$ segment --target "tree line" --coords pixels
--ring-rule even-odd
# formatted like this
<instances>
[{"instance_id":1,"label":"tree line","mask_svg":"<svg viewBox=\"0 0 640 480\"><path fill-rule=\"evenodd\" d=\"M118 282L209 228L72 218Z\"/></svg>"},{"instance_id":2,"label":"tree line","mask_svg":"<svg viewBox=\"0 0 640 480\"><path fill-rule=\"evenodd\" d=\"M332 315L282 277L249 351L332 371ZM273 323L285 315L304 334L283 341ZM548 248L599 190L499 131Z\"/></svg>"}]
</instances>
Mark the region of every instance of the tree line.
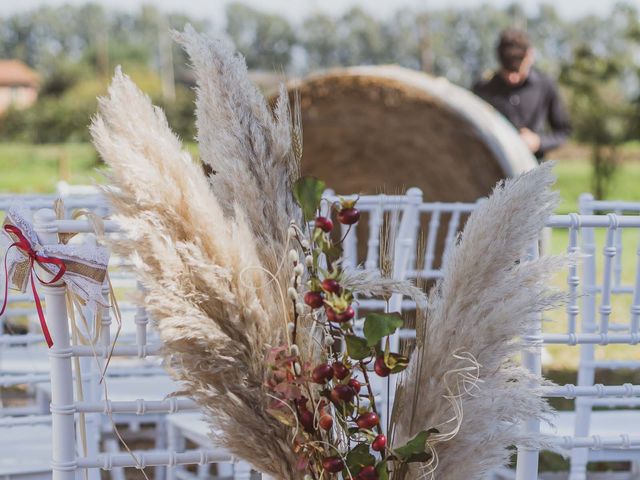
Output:
<instances>
[{"instance_id":1,"label":"tree line","mask_svg":"<svg viewBox=\"0 0 640 480\"><path fill-rule=\"evenodd\" d=\"M262 11L238 2L227 6L224 32L206 21L179 14L165 14L148 5L133 13L108 10L98 5L43 7L27 12L0 17L0 58L20 58L41 73L43 80L40 101L28 110L9 113L0 119L0 137L38 142L85 140L89 115L95 111L95 96L104 90L115 65L120 63L166 109L173 127L188 139L193 133L192 113L193 105L192 79L185 66L187 61L182 51L171 43L168 32L172 28L181 29L187 21L198 28L229 37L245 57L249 68L301 75L316 69L351 65L393 63L445 77L457 84L467 87L496 66L494 51L497 35L504 28L516 26L527 30L536 49L537 66L559 80L574 120L576 140L592 144L594 158L605 167L617 161L617 144L640 137L637 127L640 120L640 67L639 63L640 19L638 10L625 3L614 4L608 15L568 19L561 17L552 5L543 5L536 13L526 13L517 3L502 9L488 5L471 8L429 10L403 7L387 18L380 19L360 8L352 8L337 16L317 11L294 23L278 13Z\"/></svg>"}]
</instances>

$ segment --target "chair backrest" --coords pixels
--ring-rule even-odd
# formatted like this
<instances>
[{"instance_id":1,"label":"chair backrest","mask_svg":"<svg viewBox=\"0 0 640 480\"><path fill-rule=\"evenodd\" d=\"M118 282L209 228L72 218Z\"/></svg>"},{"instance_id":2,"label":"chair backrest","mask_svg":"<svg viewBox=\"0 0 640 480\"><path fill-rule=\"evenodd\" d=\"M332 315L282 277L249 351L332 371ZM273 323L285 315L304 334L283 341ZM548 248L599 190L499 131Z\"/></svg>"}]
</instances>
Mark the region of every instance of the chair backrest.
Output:
<instances>
[{"instance_id":1,"label":"chair backrest","mask_svg":"<svg viewBox=\"0 0 640 480\"><path fill-rule=\"evenodd\" d=\"M546 225L567 237L567 253L587 253L580 250L583 244L604 231L605 245L602 251L604 272L600 304L600 322L578 321L580 315L590 314L588 308L581 311L579 302L581 294L591 302L596 294L591 285L581 285L577 264L572 264L568 269L566 282L570 298L567 308L567 330L563 333L542 333L542 322L525 337L527 348L523 353L523 364L535 375L541 375L541 353L543 345L587 346L592 345L638 345L640 338L637 327L637 316L640 311L637 302L640 291L640 276L637 271L634 277L632 315L628 330L623 333L616 333L609 329L610 318L621 313L611 306L613 260L616 254L615 233L620 230L640 232L640 216L570 214L551 216ZM593 449L640 449L640 432L637 425L628 424L629 432L621 432L611 437L581 434L577 429L578 435L551 438L550 442L560 449L570 450L578 447ZM575 399L616 399L640 396L640 385L591 385L577 385L569 384L543 388L546 397L561 397ZM538 452L530 449L519 448L516 476L518 480L532 480L538 478ZM584 279L589 279L589 266L597 252L591 251L591 257L582 256ZM540 427L538 420L531 419L524 427L529 432L539 431ZM531 250L538 249L536 244Z\"/></svg>"},{"instance_id":2,"label":"chair backrest","mask_svg":"<svg viewBox=\"0 0 640 480\"><path fill-rule=\"evenodd\" d=\"M92 370L94 379L102 371L109 357L134 357L143 358L160 355L161 345L157 342L150 342L146 333L147 321L142 318L136 324L135 340L128 344L112 345L111 320L107 310L103 316L99 339L93 344L72 344L64 284L42 285L46 306L46 315L54 345L49 350L51 385L51 402L53 445L53 480L72 480L76 472L85 469L94 474L101 468L107 470L118 467L173 466L191 464L223 463L234 461L225 451L213 448L180 452L154 450L145 452L121 453L112 453L89 451L87 455L79 455L76 450L74 414L81 413L88 417L119 413L139 414L142 423L145 414L168 413L194 409L194 402L185 398L172 398L161 400L132 399L128 401L111 401L103 395L95 398L78 399L74 396L72 358L89 359L95 366ZM44 209L34 214L34 226L43 245L57 243L57 233L88 233L92 231L92 225L86 220L57 220L53 211ZM114 222L105 220L104 224L106 232L118 232L120 227ZM105 377L103 384L108 386L109 378Z\"/></svg>"}]
</instances>

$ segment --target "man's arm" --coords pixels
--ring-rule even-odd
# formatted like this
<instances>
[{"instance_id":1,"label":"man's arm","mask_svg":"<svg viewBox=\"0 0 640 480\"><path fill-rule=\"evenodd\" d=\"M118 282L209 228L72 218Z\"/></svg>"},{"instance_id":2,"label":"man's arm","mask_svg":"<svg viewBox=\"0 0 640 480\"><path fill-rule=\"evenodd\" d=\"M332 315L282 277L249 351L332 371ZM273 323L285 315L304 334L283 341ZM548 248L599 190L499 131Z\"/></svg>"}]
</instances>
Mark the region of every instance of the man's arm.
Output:
<instances>
[{"instance_id":1,"label":"man's arm","mask_svg":"<svg viewBox=\"0 0 640 480\"><path fill-rule=\"evenodd\" d=\"M553 82L550 86L550 99L548 111L548 122L550 131L541 134L539 152L542 153L556 148L565 143L571 133L571 125L569 115L561 99L556 86Z\"/></svg>"}]
</instances>

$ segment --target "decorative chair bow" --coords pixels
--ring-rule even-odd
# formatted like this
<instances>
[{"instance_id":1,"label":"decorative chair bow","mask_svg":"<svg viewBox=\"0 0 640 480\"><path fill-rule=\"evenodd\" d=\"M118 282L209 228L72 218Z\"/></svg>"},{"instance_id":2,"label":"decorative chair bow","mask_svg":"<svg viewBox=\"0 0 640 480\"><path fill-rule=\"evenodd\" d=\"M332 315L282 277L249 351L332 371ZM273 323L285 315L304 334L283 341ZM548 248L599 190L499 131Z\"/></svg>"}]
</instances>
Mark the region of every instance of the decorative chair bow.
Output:
<instances>
[{"instance_id":1,"label":"decorative chair bow","mask_svg":"<svg viewBox=\"0 0 640 480\"><path fill-rule=\"evenodd\" d=\"M62 280L70 291L78 297L90 312L95 312L98 304L106 306L102 293L102 285L105 279L110 252L104 246L92 246L84 244L65 244L41 245L38 237L31 223L30 211L20 206L11 206L3 223L4 243L8 242L4 260L5 281L4 286L4 297L0 314L4 313L8 300L8 287L24 292L30 282L43 334L49 347L53 345L35 284L34 276L44 285L53 284ZM49 280L42 279L34 269L36 264L53 278Z\"/></svg>"}]
</instances>

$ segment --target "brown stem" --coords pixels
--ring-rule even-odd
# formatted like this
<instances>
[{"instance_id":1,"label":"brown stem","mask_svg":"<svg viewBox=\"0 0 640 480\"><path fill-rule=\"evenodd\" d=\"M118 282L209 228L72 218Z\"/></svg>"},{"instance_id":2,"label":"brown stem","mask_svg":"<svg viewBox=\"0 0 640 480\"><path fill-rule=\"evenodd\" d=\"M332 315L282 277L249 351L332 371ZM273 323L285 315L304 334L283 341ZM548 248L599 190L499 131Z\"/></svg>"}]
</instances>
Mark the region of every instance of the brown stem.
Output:
<instances>
[{"instance_id":1,"label":"brown stem","mask_svg":"<svg viewBox=\"0 0 640 480\"><path fill-rule=\"evenodd\" d=\"M379 417L376 406L374 396L372 391L370 382L369 377L366 366L362 360L360 360L359 363L361 369L366 383L367 389L372 410ZM379 421L376 427L378 434L383 434Z\"/></svg>"}]
</instances>

